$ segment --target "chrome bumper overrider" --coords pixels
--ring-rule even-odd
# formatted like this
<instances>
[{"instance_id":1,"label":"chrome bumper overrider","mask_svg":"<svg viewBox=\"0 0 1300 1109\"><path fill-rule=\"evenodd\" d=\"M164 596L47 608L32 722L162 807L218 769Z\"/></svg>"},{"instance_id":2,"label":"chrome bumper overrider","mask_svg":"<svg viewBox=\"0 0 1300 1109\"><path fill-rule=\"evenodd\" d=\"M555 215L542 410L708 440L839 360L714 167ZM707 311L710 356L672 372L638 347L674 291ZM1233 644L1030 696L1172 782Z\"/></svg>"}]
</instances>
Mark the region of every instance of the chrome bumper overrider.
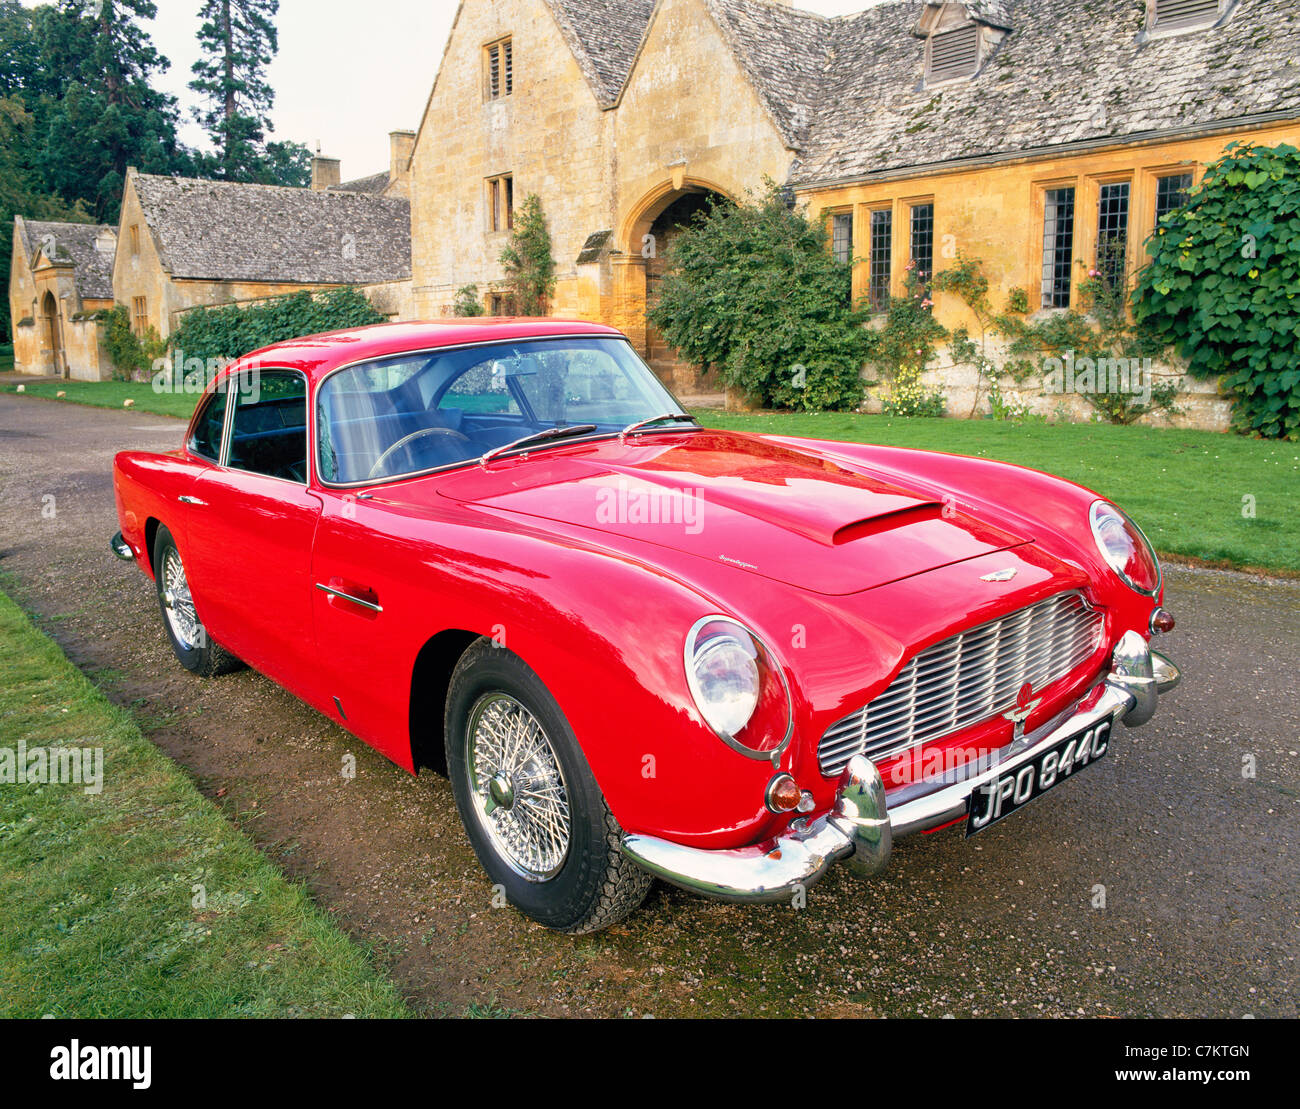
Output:
<instances>
[{"instance_id":1,"label":"chrome bumper overrider","mask_svg":"<svg viewBox=\"0 0 1300 1109\"><path fill-rule=\"evenodd\" d=\"M878 874L888 863L894 839L950 823L965 816L971 795L987 783L1038 757L1066 738L1108 719L1134 727L1150 720L1160 695L1174 688L1181 678L1177 667L1134 632L1127 633L1115 648L1111 672L1103 680L1099 696L1095 689L1077 705L987 759L963 766L948 773L887 792L876 765L861 755L852 758L841 776L834 807L820 818L795 820L786 833L765 843L728 851L691 848L657 837L634 834L624 835L622 850L646 870L680 887L719 899L742 902L784 901L821 879L834 862L842 860L862 878Z\"/></svg>"}]
</instances>

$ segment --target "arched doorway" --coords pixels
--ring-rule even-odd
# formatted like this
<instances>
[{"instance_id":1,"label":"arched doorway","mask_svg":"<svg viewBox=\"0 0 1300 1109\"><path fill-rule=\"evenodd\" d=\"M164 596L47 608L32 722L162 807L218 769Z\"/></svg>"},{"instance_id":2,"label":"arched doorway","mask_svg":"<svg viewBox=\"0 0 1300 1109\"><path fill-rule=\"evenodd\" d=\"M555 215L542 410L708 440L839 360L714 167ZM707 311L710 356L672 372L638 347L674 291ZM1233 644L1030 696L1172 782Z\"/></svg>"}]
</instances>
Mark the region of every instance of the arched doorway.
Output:
<instances>
[{"instance_id":1,"label":"arched doorway","mask_svg":"<svg viewBox=\"0 0 1300 1109\"><path fill-rule=\"evenodd\" d=\"M707 212L712 202L726 199L725 194L703 183L683 182L679 187L665 186L644 200L627 228L628 253L644 259L644 304L640 310L644 314L655 301L667 269L672 245L685 227L689 226L701 213ZM644 344L641 353L660 379L681 398L713 396L724 392L716 371L702 375L696 366L683 360L644 316Z\"/></svg>"},{"instance_id":2,"label":"arched doorway","mask_svg":"<svg viewBox=\"0 0 1300 1109\"><path fill-rule=\"evenodd\" d=\"M42 319L45 335L44 347L50 351L50 367L52 374L67 377L67 365L63 350L61 325L58 302L52 292L47 291L42 302Z\"/></svg>"}]
</instances>

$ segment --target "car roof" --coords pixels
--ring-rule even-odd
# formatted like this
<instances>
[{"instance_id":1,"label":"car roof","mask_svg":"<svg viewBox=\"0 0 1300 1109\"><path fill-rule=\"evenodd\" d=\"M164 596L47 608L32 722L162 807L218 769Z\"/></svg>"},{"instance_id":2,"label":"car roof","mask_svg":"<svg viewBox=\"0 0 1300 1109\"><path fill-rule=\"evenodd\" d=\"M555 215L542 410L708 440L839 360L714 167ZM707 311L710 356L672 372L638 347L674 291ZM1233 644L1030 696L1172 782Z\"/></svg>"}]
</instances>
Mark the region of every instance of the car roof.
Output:
<instances>
[{"instance_id":1,"label":"car roof","mask_svg":"<svg viewBox=\"0 0 1300 1109\"><path fill-rule=\"evenodd\" d=\"M586 321L545 318L484 318L483 317L382 324L309 336L273 345L246 355L229 368L231 373L247 369L253 364L283 366L303 371L313 382L339 366L405 353L481 343L576 336L625 338L616 328Z\"/></svg>"}]
</instances>

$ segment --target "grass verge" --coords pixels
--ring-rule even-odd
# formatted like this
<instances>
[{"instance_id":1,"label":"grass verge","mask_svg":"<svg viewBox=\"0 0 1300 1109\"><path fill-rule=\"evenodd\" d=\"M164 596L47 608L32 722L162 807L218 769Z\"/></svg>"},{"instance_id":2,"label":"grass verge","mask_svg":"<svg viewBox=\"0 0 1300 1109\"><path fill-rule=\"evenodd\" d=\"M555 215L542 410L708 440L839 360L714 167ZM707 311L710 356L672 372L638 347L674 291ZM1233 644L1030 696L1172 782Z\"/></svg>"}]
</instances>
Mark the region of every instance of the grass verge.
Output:
<instances>
[{"instance_id":1,"label":"grass verge","mask_svg":"<svg viewBox=\"0 0 1300 1109\"><path fill-rule=\"evenodd\" d=\"M900 419L858 414L771 413L733 414L710 410L697 413L708 426L754 432L907 447L997 459L1052 473L1087 486L1130 511L1162 554L1187 557L1217 566L1300 573L1300 444L1260 440L1211 432L1089 424L1055 424L953 419Z\"/></svg>"},{"instance_id":2,"label":"grass verge","mask_svg":"<svg viewBox=\"0 0 1300 1109\"><path fill-rule=\"evenodd\" d=\"M398 1017L410 1014L393 986L297 886L290 883L193 786L185 774L144 738L126 713L114 707L4 594L0 594L0 1017L338 1017ZM18 743L50 752L100 748L103 753L102 793L87 793L84 784L38 784L13 782L13 767Z\"/></svg>"},{"instance_id":3,"label":"grass verge","mask_svg":"<svg viewBox=\"0 0 1300 1109\"><path fill-rule=\"evenodd\" d=\"M26 395L49 399L56 399L95 407L122 408L127 398L134 401L133 410L189 420L199 399L196 393L156 393L149 382L95 382L38 380L30 382L0 382L0 392L15 393L21 383ZM57 397L60 391L67 395L61 399Z\"/></svg>"}]
</instances>

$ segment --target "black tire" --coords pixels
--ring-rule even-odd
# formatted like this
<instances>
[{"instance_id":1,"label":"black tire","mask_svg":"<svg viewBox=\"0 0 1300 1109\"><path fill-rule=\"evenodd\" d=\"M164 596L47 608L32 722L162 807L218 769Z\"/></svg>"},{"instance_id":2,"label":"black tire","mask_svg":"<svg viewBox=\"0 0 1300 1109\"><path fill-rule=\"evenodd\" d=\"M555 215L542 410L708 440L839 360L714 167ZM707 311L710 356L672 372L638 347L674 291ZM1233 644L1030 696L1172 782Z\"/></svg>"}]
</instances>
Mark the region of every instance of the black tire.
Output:
<instances>
[{"instance_id":1,"label":"black tire","mask_svg":"<svg viewBox=\"0 0 1300 1109\"><path fill-rule=\"evenodd\" d=\"M176 658L185 669L200 677L215 677L241 669L245 666L239 659L212 640L195 612L193 633L186 639L177 634L169 609L165 571L169 559L174 558L183 566L179 550L167 527L160 526L154 540L153 554L156 588L164 630Z\"/></svg>"},{"instance_id":2,"label":"black tire","mask_svg":"<svg viewBox=\"0 0 1300 1109\"><path fill-rule=\"evenodd\" d=\"M503 887L508 901L528 917L552 929L571 934L582 934L603 930L628 916L643 903L653 879L620 850L622 831L610 811L569 724L548 689L521 658L483 638L471 646L461 658L450 681L445 720L447 766L459 813L474 850L492 882ZM470 764L469 727L471 718L484 703L502 699L515 702L534 717L558 765L569 811L567 852L556 870L544 877L523 875L485 828L488 821L476 806L476 797Z\"/></svg>"}]
</instances>

